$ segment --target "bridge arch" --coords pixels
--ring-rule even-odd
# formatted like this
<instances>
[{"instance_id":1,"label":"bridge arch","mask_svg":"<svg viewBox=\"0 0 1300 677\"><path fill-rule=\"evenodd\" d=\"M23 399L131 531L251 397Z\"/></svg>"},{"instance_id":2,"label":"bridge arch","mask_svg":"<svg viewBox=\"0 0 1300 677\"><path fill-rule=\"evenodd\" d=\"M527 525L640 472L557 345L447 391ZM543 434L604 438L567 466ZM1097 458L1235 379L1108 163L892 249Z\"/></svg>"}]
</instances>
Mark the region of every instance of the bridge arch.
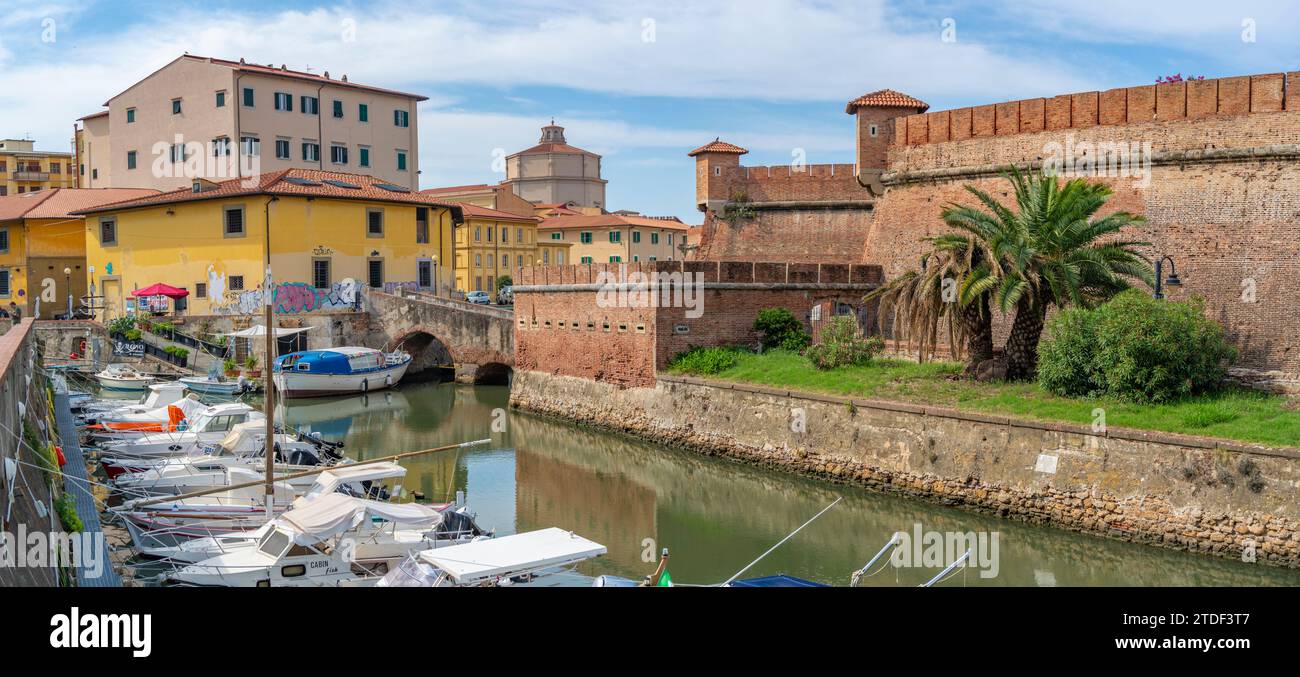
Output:
<instances>
[{"instance_id":1,"label":"bridge arch","mask_svg":"<svg viewBox=\"0 0 1300 677\"><path fill-rule=\"evenodd\" d=\"M449 380L454 374L454 364L458 361L450 346L425 327L417 327L408 330L388 343L385 350L394 350L400 347L412 356L412 363L402 380L410 382L422 382L436 380Z\"/></svg>"},{"instance_id":2,"label":"bridge arch","mask_svg":"<svg viewBox=\"0 0 1300 677\"><path fill-rule=\"evenodd\" d=\"M478 365L473 376L473 383L477 385L510 385L513 374L513 366L498 362L492 362Z\"/></svg>"}]
</instances>

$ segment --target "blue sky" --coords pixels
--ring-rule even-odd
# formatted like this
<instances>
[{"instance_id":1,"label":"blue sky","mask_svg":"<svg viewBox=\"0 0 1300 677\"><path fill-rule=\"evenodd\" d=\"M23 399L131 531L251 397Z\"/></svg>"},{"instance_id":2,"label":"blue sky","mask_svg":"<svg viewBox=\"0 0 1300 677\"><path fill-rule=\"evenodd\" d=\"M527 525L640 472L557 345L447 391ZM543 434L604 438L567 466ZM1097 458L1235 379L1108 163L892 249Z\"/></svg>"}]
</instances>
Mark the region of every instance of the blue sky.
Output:
<instances>
[{"instance_id":1,"label":"blue sky","mask_svg":"<svg viewBox=\"0 0 1300 677\"><path fill-rule=\"evenodd\" d=\"M882 0L612 1L266 2L115 2L90 0L0 1L0 136L32 136L41 148L67 151L74 119L99 110L102 102L183 52L346 74L354 81L429 95L419 109L423 187L497 181L493 152L512 152L536 143L539 127L553 118L567 129L569 143L603 154L609 208L676 215L693 224L701 219L693 204L693 163L685 152L717 136L750 149L746 164L784 164L801 148L810 163L852 162L853 127L842 105L862 93L888 86L922 98L936 110L973 104L1147 83L1164 74L1219 76L1299 70L1295 36L1300 28L1300 2L1162 2L1095 0L1086 4L1051 2L887 2Z\"/></svg>"}]
</instances>

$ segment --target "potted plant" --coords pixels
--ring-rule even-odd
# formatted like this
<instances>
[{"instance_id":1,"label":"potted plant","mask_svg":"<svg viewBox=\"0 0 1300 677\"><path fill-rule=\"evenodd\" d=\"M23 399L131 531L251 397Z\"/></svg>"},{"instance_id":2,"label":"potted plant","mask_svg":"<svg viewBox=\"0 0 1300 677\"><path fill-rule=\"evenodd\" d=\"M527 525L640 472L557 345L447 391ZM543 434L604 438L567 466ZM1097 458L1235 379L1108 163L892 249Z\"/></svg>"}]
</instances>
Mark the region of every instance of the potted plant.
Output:
<instances>
[{"instance_id":1,"label":"potted plant","mask_svg":"<svg viewBox=\"0 0 1300 677\"><path fill-rule=\"evenodd\" d=\"M245 361L245 375L249 378L261 378L261 371L258 367L259 362L255 355L249 354Z\"/></svg>"},{"instance_id":2,"label":"potted plant","mask_svg":"<svg viewBox=\"0 0 1300 677\"><path fill-rule=\"evenodd\" d=\"M224 372L227 377L236 377L240 374L234 357L227 357L223 362Z\"/></svg>"}]
</instances>

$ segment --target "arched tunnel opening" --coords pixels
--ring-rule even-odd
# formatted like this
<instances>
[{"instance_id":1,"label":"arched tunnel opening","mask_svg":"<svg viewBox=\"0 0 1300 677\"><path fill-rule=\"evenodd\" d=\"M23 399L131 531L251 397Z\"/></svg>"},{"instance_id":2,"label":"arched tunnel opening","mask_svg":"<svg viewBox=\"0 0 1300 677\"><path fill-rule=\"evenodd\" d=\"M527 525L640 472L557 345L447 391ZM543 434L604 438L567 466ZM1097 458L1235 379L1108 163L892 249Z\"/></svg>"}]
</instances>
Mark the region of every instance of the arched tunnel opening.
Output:
<instances>
[{"instance_id":1,"label":"arched tunnel opening","mask_svg":"<svg viewBox=\"0 0 1300 677\"><path fill-rule=\"evenodd\" d=\"M510 366L500 363L488 363L479 366L476 371L474 378L474 384L479 385L510 385L513 370Z\"/></svg>"},{"instance_id":2,"label":"arched tunnel opening","mask_svg":"<svg viewBox=\"0 0 1300 677\"><path fill-rule=\"evenodd\" d=\"M403 337L397 345L412 356L412 362L402 381L415 383L422 382L437 382L453 380L455 376L454 361L450 350L446 344L427 332L417 331Z\"/></svg>"}]
</instances>

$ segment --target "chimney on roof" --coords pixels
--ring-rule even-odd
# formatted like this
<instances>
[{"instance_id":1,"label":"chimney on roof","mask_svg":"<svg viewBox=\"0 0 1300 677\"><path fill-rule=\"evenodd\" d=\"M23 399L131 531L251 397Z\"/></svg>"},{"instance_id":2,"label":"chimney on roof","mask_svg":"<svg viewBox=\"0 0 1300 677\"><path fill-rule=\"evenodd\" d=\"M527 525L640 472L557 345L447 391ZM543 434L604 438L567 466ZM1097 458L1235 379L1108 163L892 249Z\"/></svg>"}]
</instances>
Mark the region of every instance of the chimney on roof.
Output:
<instances>
[{"instance_id":1,"label":"chimney on roof","mask_svg":"<svg viewBox=\"0 0 1300 677\"><path fill-rule=\"evenodd\" d=\"M282 63L280 67L281 70L283 71L287 71L287 65Z\"/></svg>"},{"instance_id":2,"label":"chimney on roof","mask_svg":"<svg viewBox=\"0 0 1300 677\"><path fill-rule=\"evenodd\" d=\"M328 71L324 71L324 73L323 77L326 79L330 79L330 76Z\"/></svg>"},{"instance_id":3,"label":"chimney on roof","mask_svg":"<svg viewBox=\"0 0 1300 677\"><path fill-rule=\"evenodd\" d=\"M240 65L246 65L245 59L242 56L239 61Z\"/></svg>"},{"instance_id":4,"label":"chimney on roof","mask_svg":"<svg viewBox=\"0 0 1300 677\"><path fill-rule=\"evenodd\" d=\"M348 78L346 74L343 74L341 79L343 82L347 82L348 80Z\"/></svg>"}]
</instances>

